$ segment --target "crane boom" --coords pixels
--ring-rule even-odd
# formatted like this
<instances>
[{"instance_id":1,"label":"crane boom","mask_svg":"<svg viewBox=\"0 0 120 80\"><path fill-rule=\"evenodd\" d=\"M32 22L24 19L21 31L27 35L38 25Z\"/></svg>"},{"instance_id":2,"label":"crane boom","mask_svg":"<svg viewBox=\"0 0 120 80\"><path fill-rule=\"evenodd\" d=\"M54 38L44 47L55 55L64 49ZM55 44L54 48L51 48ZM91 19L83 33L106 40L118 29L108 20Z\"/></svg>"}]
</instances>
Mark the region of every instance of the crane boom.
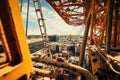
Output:
<instances>
[{"instance_id":1,"label":"crane boom","mask_svg":"<svg viewBox=\"0 0 120 80\"><path fill-rule=\"evenodd\" d=\"M84 24L85 24L86 18L87 18L86 15L88 15L89 9L91 7L87 7L90 6L89 0L86 2L78 0L46 0L55 10L66 23L70 25L77 26ZM87 6L86 4L87 2Z\"/></svg>"}]
</instances>

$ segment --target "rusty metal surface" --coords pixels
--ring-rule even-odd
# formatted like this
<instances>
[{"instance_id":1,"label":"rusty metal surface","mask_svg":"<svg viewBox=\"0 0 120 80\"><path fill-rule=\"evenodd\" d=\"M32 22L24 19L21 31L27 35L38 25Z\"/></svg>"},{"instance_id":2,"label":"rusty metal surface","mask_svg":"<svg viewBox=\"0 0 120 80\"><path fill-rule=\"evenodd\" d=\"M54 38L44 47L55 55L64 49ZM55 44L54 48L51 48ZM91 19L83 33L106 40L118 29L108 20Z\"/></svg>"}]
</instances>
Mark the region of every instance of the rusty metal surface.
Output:
<instances>
[{"instance_id":1,"label":"rusty metal surface","mask_svg":"<svg viewBox=\"0 0 120 80\"><path fill-rule=\"evenodd\" d=\"M89 12L90 0L85 1L75 0L64 0L66 1L62 0L46 0L55 10L62 18L67 24L75 26L81 25L86 23L85 22L87 18L87 16Z\"/></svg>"},{"instance_id":2,"label":"rusty metal surface","mask_svg":"<svg viewBox=\"0 0 120 80\"><path fill-rule=\"evenodd\" d=\"M79 74L83 74L90 80L95 80L95 79L91 73L86 69L82 67L75 65L65 62L60 62L53 60L49 60L38 58L34 58L31 60L38 62L44 63L50 65L57 66L67 69L72 70L74 72L78 72Z\"/></svg>"},{"instance_id":3,"label":"rusty metal surface","mask_svg":"<svg viewBox=\"0 0 120 80\"><path fill-rule=\"evenodd\" d=\"M90 35L91 40L91 44L94 44L98 46L101 46L102 44L103 39L106 25L107 17L108 12L107 14L108 7L107 9L108 4L108 0L93 0L92 5L92 12L91 27L91 35L90 33L91 37Z\"/></svg>"}]
</instances>

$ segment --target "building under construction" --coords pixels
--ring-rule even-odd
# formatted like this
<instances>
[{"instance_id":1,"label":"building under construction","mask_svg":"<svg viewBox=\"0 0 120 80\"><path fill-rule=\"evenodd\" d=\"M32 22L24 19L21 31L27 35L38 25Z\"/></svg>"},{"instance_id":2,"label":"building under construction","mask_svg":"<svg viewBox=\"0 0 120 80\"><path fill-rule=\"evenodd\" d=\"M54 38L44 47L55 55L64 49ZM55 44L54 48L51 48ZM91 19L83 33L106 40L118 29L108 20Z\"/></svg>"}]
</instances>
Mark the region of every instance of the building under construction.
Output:
<instances>
[{"instance_id":1,"label":"building under construction","mask_svg":"<svg viewBox=\"0 0 120 80\"><path fill-rule=\"evenodd\" d=\"M47 34L46 25L44 17L44 14L42 10L41 1L43 0L24 0L28 3L27 8L26 31L24 31L24 26L23 24L21 10L22 12L22 4L23 0L0 0L0 80L56 80L120 80L120 0L45 0L63 20L69 25L75 27L85 25L84 36L76 38L75 36L59 37L59 38L55 35L54 39L49 37ZM37 36L34 35L29 37L27 33L28 27L29 6L31 1L32 1L36 15L37 21L39 28L41 34Z\"/></svg>"}]
</instances>

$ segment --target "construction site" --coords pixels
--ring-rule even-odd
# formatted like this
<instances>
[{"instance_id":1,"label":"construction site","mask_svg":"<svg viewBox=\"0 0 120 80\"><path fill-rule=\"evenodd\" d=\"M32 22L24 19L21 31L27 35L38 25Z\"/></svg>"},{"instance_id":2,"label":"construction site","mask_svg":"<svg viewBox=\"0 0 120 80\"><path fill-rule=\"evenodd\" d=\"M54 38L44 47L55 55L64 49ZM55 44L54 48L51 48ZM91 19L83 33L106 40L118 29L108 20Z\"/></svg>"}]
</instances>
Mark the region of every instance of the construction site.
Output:
<instances>
[{"instance_id":1,"label":"construction site","mask_svg":"<svg viewBox=\"0 0 120 80\"><path fill-rule=\"evenodd\" d=\"M0 0L0 80L57 80L120 80L120 0ZM74 28L65 28L67 27L76 27ZM59 17L55 16L53 15L58 15Z\"/></svg>"}]
</instances>

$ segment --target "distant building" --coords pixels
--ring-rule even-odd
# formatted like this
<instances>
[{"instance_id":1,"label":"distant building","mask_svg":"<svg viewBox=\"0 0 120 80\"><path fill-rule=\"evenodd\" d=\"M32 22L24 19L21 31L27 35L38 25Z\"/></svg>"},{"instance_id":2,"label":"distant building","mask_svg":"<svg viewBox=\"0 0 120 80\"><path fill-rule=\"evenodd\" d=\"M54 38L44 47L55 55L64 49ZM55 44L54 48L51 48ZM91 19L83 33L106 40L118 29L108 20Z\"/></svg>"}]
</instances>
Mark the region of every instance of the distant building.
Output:
<instances>
[{"instance_id":1,"label":"distant building","mask_svg":"<svg viewBox=\"0 0 120 80\"><path fill-rule=\"evenodd\" d=\"M59 40L59 36L55 35L49 35L48 37L50 42L57 42Z\"/></svg>"}]
</instances>

